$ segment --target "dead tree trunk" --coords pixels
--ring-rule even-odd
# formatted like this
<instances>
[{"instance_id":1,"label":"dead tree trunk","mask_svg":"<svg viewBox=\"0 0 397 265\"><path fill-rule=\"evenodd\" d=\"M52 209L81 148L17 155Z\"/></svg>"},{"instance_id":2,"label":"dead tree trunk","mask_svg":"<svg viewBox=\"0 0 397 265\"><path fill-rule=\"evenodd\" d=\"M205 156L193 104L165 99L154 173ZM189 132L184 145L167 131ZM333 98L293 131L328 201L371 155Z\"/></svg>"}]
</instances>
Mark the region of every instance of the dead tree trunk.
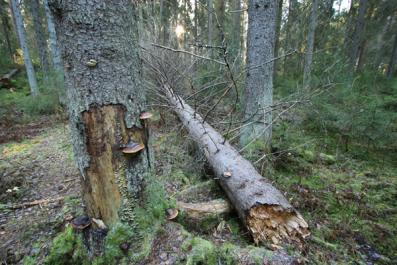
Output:
<instances>
[{"instance_id":1,"label":"dead tree trunk","mask_svg":"<svg viewBox=\"0 0 397 265\"><path fill-rule=\"evenodd\" d=\"M174 94L171 88L166 84L164 84L164 91L173 108L188 131L190 135L204 150L205 155L216 174L219 178L220 185L226 193L232 204L237 211L239 216L251 234L256 243L269 240L274 244L279 244L282 240L299 242L309 235L307 224L300 214L294 209L280 191L271 185L269 181L260 175L249 161L245 159L213 128L208 124L188 105L178 96Z\"/></svg>"},{"instance_id":2,"label":"dead tree trunk","mask_svg":"<svg viewBox=\"0 0 397 265\"><path fill-rule=\"evenodd\" d=\"M14 75L18 73L19 69L15 68L16 69L13 69L9 72L1 77L0 80L0 86L7 87L7 88L11 86L11 80Z\"/></svg>"},{"instance_id":3,"label":"dead tree trunk","mask_svg":"<svg viewBox=\"0 0 397 265\"><path fill-rule=\"evenodd\" d=\"M114 1L97 1L49 0L49 5L54 17L58 39L65 64L65 80L71 132L75 158L82 177L83 198L86 206L88 215L97 219L101 219L108 225L118 222L133 223L133 209L136 205L136 198L140 196L145 176L150 172L150 166L147 143L149 134L140 113L145 110L145 96L141 85L140 62L136 33L137 29L132 2L128 0Z\"/></svg>"}]
</instances>

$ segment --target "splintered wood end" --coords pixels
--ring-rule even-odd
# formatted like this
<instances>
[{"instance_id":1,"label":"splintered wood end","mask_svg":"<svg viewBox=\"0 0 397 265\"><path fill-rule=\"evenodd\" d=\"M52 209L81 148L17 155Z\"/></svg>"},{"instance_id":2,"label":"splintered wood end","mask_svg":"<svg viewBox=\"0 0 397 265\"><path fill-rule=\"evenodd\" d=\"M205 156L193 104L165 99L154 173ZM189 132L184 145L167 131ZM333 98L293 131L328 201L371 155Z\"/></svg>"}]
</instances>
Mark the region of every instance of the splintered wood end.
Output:
<instances>
[{"instance_id":1,"label":"splintered wood end","mask_svg":"<svg viewBox=\"0 0 397 265\"><path fill-rule=\"evenodd\" d=\"M268 241L275 245L279 245L283 241L301 243L304 239L310 235L308 225L301 215L294 210L287 210L280 206L276 205L258 205L251 208L247 217L247 226L251 233L256 244Z\"/></svg>"}]
</instances>

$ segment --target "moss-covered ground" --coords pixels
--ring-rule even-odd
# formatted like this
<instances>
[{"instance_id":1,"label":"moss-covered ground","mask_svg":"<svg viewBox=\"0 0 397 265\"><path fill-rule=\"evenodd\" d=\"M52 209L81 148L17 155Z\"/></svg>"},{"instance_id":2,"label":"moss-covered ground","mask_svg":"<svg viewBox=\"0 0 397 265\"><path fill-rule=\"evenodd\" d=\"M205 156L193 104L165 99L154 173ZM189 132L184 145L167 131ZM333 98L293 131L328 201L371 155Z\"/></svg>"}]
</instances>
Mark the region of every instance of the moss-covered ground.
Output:
<instances>
[{"instance_id":1,"label":"moss-covered ground","mask_svg":"<svg viewBox=\"0 0 397 265\"><path fill-rule=\"evenodd\" d=\"M261 264L273 254L263 246L254 246L235 214L202 221L193 225L185 219L183 213L174 221L166 220L166 210L175 207L176 200L196 202L225 197L223 193L215 183L203 155L188 138L186 132L181 129L165 125L163 120L170 124L179 124L171 114L161 120L156 114L151 126L156 160L156 171L147 182L146 192L140 208L134 210L136 228L119 225L110 228L105 244L103 256L89 261L83 245L81 235L72 230L69 223L72 218L83 214L79 192L78 175L73 163L73 159L66 125L60 124L49 127L47 123L40 124L38 132L0 145L2 177L0 203L0 234L3 244L0 259L8 264L177 264ZM345 150L338 137L296 127L279 122L274 128L273 156L263 159L263 144L258 142L246 149L244 155L290 199L291 203L302 213L309 224L312 235L302 250L287 245L284 250L289 253L301 252L303 262L310 264L395 264L397 257L397 170L395 153L368 147L357 141L349 142L349 150ZM58 204L40 205L25 209L11 210L8 205L45 198L50 198L60 194L66 198ZM127 243L127 252L119 247ZM190 189L203 185L204 189ZM29 121L22 124L29 126Z\"/></svg>"}]
</instances>

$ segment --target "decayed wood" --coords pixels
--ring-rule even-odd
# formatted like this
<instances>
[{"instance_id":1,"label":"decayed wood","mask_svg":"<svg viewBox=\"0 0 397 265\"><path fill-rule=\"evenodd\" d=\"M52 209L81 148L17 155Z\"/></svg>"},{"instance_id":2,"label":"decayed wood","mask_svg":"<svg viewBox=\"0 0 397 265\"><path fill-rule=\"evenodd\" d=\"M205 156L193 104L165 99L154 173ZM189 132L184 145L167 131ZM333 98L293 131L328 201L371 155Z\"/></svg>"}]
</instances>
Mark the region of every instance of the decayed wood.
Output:
<instances>
[{"instance_id":1,"label":"decayed wood","mask_svg":"<svg viewBox=\"0 0 397 265\"><path fill-rule=\"evenodd\" d=\"M186 214L189 218L200 219L205 218L209 216L215 216L230 213L232 208L228 201L221 199L216 199L218 200L213 200L205 202L195 203L189 203L177 201L177 207Z\"/></svg>"},{"instance_id":2,"label":"decayed wood","mask_svg":"<svg viewBox=\"0 0 397 265\"><path fill-rule=\"evenodd\" d=\"M204 150L206 157L219 179L220 184L223 189L256 243L270 240L274 244L279 244L282 240L300 242L309 235L308 226L306 222L303 218L291 205L281 192L271 185L269 181L260 175L249 161L245 159L213 128L208 124L187 104L177 95L172 90L168 84L164 82L163 90L172 106L191 136Z\"/></svg>"},{"instance_id":3,"label":"decayed wood","mask_svg":"<svg viewBox=\"0 0 397 265\"><path fill-rule=\"evenodd\" d=\"M16 68L14 69L13 69L9 72L1 77L0 81L0 85L6 87L10 87L11 83L11 78L16 74L17 74L19 70Z\"/></svg>"}]
</instances>

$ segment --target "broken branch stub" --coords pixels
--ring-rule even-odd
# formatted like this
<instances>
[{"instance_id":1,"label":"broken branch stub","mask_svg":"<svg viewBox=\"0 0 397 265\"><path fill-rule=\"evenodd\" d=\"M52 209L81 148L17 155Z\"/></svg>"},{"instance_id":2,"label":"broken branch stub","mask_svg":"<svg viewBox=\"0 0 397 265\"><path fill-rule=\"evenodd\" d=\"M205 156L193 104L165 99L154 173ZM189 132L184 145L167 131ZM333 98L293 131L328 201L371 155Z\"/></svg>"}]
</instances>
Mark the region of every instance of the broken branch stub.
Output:
<instances>
[{"instance_id":1,"label":"broken branch stub","mask_svg":"<svg viewBox=\"0 0 397 265\"><path fill-rule=\"evenodd\" d=\"M167 83L163 82L163 90L172 106L175 111L193 139L204 149L206 157L219 179L219 182L234 207L256 243L269 241L276 245L284 241L301 243L310 234L307 223L303 218L292 206L280 191L279 191L267 180L259 174L251 163L240 155L237 150L233 147L213 128L207 123L187 104L180 97L175 94Z\"/></svg>"}]
</instances>

